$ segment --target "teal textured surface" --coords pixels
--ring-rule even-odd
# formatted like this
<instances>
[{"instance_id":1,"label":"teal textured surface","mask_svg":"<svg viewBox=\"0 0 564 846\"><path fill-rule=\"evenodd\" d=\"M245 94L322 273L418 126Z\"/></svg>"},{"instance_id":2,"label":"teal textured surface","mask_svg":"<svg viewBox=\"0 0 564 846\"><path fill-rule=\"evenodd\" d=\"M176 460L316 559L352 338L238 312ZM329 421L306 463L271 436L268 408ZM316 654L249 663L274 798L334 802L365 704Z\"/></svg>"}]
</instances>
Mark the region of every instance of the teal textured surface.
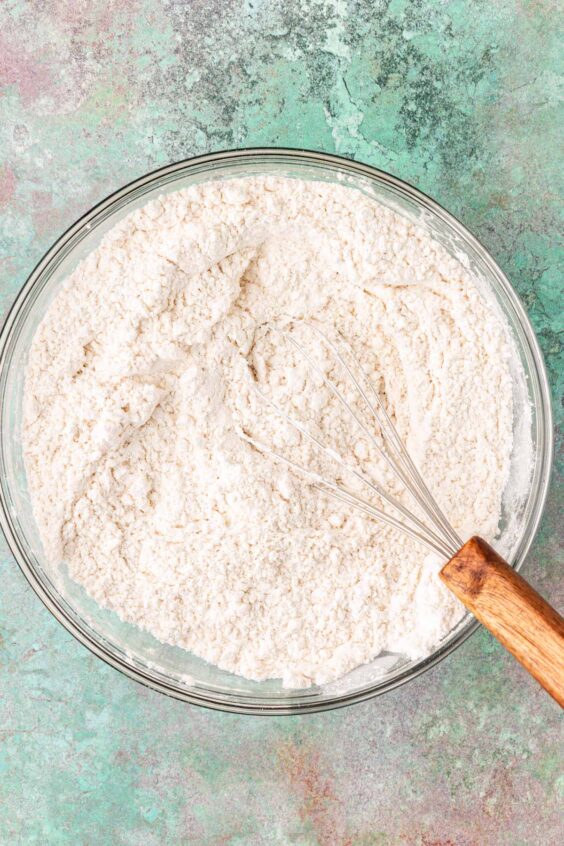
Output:
<instances>
[{"instance_id":1,"label":"teal textured surface","mask_svg":"<svg viewBox=\"0 0 564 846\"><path fill-rule=\"evenodd\" d=\"M169 161L223 148L265 145L304 147L339 153L385 169L429 193L461 219L490 250L521 295L544 350L553 392L557 437L554 475L546 514L522 573L556 605L562 607L562 495L563 288L558 266L560 184L558 83L561 72L556 3L519 0L460 2L381 0L285 0L52 0L7 0L0 7L0 313L5 314L26 276L54 239L90 206L127 181ZM561 842L563 792L561 716L558 707L483 630L442 663L407 686L368 703L318 716L262 719L209 712L162 697L121 676L81 647L43 608L0 541L0 844L152 846L158 844L345 846L550 846Z\"/></svg>"}]
</instances>

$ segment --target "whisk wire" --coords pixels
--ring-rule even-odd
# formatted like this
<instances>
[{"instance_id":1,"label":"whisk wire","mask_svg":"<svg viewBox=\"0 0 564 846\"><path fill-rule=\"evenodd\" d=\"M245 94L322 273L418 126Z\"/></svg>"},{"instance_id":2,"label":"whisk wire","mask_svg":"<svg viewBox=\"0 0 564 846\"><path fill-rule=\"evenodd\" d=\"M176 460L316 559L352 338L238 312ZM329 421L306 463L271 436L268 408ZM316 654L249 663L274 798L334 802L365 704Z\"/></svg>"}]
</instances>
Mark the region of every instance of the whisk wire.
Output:
<instances>
[{"instance_id":1,"label":"whisk wire","mask_svg":"<svg viewBox=\"0 0 564 846\"><path fill-rule=\"evenodd\" d=\"M450 558L463 544L438 505L422 478L381 401L373 384L360 365L346 340L339 336L374 398L372 403L364 388L333 341L317 326L296 319L291 325L301 324L314 331L331 351L352 382L380 431L385 447L381 447L374 434L358 415L333 381L329 379L305 348L287 331L270 324L269 329L279 334L294 347L342 405L368 439L393 475L403 486L430 521L433 528L411 512L398 500L362 472L346 462L336 450L327 446L300 422L288 413L258 387L255 378L251 380L254 389L261 399L321 452L365 485L405 519L402 520L367 501L341 484L332 481L269 447L242 431L242 437L254 447L284 463L312 481L315 488L337 500L350 505L362 512L403 532L443 557Z\"/></svg>"},{"instance_id":2,"label":"whisk wire","mask_svg":"<svg viewBox=\"0 0 564 846\"><path fill-rule=\"evenodd\" d=\"M367 407L376 420L383 435L389 439L396 453L397 459L404 468L407 477L407 481L399 468L379 449L380 454L386 459L387 463L419 505L425 505L428 513L439 531L445 532L453 544L453 554L462 544L462 540L455 532L425 483L417 469L380 399L372 382L366 374L346 341L341 338L358 369L363 376L374 398L378 412L368 398L362 386L335 345L327 335L314 324L310 324L310 328L319 335L335 355L362 397ZM296 343L292 338L293 345L299 347ZM303 349L303 353L307 358L307 352Z\"/></svg>"},{"instance_id":3,"label":"whisk wire","mask_svg":"<svg viewBox=\"0 0 564 846\"><path fill-rule=\"evenodd\" d=\"M431 519L439 533L445 532L456 541L455 536L445 518L445 526L440 521L441 512L425 485L419 477L424 490L420 491L416 481L411 485L393 459L380 447L374 435L359 417L332 380L328 378L306 350L286 331L278 330L283 337L300 353L345 408L364 434L368 437L373 446L395 476L404 486L421 507L421 500L427 503ZM402 459L404 453L416 473L416 470L377 394L374 387L356 360L357 365L373 392L379 408L384 415L384 425L361 385L336 347L326 335L312 324L310 328L319 334L334 353L339 363L345 370L373 416L383 434L385 429L390 429L398 446L401 451L396 461ZM384 492L381 487L370 485L377 493L421 529L431 531L428 527L406 509L394 498ZM461 546L461 542L451 551L455 552ZM363 482L371 483L363 476ZM434 539L438 538L433 531Z\"/></svg>"},{"instance_id":4,"label":"whisk wire","mask_svg":"<svg viewBox=\"0 0 564 846\"><path fill-rule=\"evenodd\" d=\"M320 451L349 473L367 486L390 506L401 513L415 528L428 535L430 541L436 544L444 546L443 539L434 532L404 506L394 497L360 471L346 462L337 451L325 445L302 424L286 412L269 397L256 386L256 391L263 401L270 405L276 413L298 431ZM319 476L322 483L333 489L339 489L345 491L352 496L356 496L342 487L336 486ZM302 466L288 461L302 470L306 470ZM271 451L273 455L279 455L273 451ZM406 525L397 521L402 526Z\"/></svg>"},{"instance_id":5,"label":"whisk wire","mask_svg":"<svg viewBox=\"0 0 564 846\"><path fill-rule=\"evenodd\" d=\"M241 437L256 449L278 460L312 481L313 487L334 499L343 502L368 515L388 525L401 531L426 546L429 550L445 557L450 557L451 552L439 539L435 542L425 533L417 531L408 525L363 499L351 491L324 478L320 475L258 441L242 430Z\"/></svg>"}]
</instances>

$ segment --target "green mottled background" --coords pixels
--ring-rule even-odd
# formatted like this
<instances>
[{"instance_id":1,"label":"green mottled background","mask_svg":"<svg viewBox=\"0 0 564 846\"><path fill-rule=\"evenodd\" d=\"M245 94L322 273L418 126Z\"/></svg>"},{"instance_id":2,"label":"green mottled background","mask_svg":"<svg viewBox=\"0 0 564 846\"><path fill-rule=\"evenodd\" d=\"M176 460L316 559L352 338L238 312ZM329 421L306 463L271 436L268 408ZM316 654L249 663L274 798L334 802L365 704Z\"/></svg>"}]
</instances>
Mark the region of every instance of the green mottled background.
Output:
<instances>
[{"instance_id":1,"label":"green mottled background","mask_svg":"<svg viewBox=\"0 0 564 846\"><path fill-rule=\"evenodd\" d=\"M550 372L557 424L562 424L562 289L557 250L559 182L558 105L559 43L557 5L549 0L314 0L159 0L2 0L0 7L0 310L5 311L40 255L74 219L116 187L164 163L199 153L240 146L286 145L334 151L385 168L430 193L462 219L491 250L520 293L538 333ZM382 698L344 710L311 717L258 719L209 712L167 699L135 684L93 657L54 621L31 591L3 543L0 556L0 843L57 846L152 846L156 844L343 846L549 846L562 842L562 725L558 708L483 630L427 675ZM562 458L559 452L547 513L523 572L543 592L561 605Z\"/></svg>"}]
</instances>

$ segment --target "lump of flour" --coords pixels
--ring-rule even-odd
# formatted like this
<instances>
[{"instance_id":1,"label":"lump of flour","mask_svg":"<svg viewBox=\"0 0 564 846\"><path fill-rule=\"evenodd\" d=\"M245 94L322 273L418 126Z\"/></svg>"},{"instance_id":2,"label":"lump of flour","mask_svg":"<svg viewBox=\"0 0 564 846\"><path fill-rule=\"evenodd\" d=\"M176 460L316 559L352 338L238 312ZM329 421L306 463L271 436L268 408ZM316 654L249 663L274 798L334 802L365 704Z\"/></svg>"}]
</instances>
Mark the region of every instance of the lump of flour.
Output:
<instances>
[{"instance_id":1,"label":"lump of flour","mask_svg":"<svg viewBox=\"0 0 564 846\"><path fill-rule=\"evenodd\" d=\"M380 472L374 447L351 438L351 428L336 400L263 332L265 322L304 318L345 336L369 376L434 494L463 539L473 532L495 537L512 446L512 402L505 327L479 293L469 273L424 232L352 188L274 177L204 183L156 200L125 218L75 270L51 305L34 338L26 376L23 439L29 487L45 553L52 564L65 560L71 574L98 602L167 643L178 645L225 669L253 679L279 678L296 687L333 680L385 650L415 658L429 653L462 615L462 609L437 578L440 563L414 542L332 500L241 438L241 429L305 464L316 460L309 445L257 398L248 381L248 365L269 385L289 384L288 400L294 412L306 415L332 444L356 457L367 472Z\"/></svg>"}]
</instances>

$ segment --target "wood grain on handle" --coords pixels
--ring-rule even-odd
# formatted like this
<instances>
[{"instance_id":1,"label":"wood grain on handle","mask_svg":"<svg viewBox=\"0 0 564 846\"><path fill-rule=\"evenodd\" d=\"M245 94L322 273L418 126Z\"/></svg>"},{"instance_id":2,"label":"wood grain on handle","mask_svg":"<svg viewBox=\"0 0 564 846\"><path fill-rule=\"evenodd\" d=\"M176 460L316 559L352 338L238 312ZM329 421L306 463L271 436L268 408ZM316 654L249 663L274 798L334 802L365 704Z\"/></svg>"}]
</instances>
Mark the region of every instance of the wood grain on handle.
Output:
<instances>
[{"instance_id":1,"label":"wood grain on handle","mask_svg":"<svg viewBox=\"0 0 564 846\"><path fill-rule=\"evenodd\" d=\"M564 708L564 619L514 570L495 551L487 542L478 537L472 537L440 571L441 579L474 615L517 659L552 697Z\"/></svg>"}]
</instances>

